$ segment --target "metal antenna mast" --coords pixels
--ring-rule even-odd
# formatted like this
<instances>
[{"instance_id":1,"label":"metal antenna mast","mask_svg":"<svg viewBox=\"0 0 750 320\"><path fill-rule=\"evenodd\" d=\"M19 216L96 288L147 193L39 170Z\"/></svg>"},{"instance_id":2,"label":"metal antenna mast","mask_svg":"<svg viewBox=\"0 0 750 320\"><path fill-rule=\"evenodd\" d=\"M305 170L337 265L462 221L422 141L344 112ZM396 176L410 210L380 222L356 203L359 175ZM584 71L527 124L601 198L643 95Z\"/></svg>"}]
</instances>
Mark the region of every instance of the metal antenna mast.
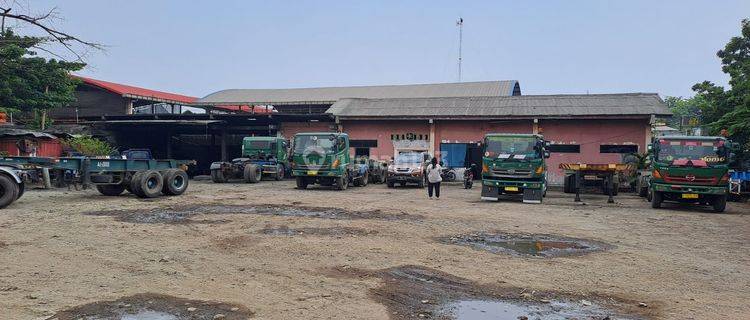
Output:
<instances>
[{"instance_id":1,"label":"metal antenna mast","mask_svg":"<svg viewBox=\"0 0 750 320\"><path fill-rule=\"evenodd\" d=\"M462 36L463 20L460 16L456 24L459 28L459 43L458 62L458 82L461 82L462 74Z\"/></svg>"}]
</instances>

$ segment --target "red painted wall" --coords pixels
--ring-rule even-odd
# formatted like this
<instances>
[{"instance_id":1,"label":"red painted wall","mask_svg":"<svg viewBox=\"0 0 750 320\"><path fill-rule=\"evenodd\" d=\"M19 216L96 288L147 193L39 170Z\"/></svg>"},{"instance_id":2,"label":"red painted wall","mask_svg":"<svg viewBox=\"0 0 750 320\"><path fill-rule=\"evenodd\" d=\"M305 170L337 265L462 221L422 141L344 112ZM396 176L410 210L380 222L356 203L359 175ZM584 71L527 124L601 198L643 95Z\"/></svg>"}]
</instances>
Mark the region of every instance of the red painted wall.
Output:
<instances>
[{"instance_id":1,"label":"red painted wall","mask_svg":"<svg viewBox=\"0 0 750 320\"><path fill-rule=\"evenodd\" d=\"M609 153L600 153L600 144L637 144L639 152L644 152L649 126L648 120L541 120L539 125L541 132L547 140L554 144L580 144L580 153L553 153L548 161L548 181L552 184L557 185L562 184L564 173L559 168L559 163L618 163L622 161L623 154Z\"/></svg>"},{"instance_id":2,"label":"red painted wall","mask_svg":"<svg viewBox=\"0 0 750 320\"><path fill-rule=\"evenodd\" d=\"M59 140L53 139L43 139L27 138L25 139L35 141L37 145L37 149L36 156L41 157L60 157L62 154L62 146ZM14 138L6 138L0 139L0 151L7 153L10 156L28 156L31 154L25 153L20 153L16 143L22 138L12 137Z\"/></svg>"},{"instance_id":3,"label":"red painted wall","mask_svg":"<svg viewBox=\"0 0 750 320\"><path fill-rule=\"evenodd\" d=\"M392 134L403 134L412 133L416 134L429 135L430 131L429 124L426 120L418 121L401 121L380 120L376 121L342 121L343 131L348 134L352 140L377 140L377 148L370 148L370 157L379 160L389 160L394 154L394 149L391 137ZM354 149L350 151L354 155Z\"/></svg>"},{"instance_id":4,"label":"red painted wall","mask_svg":"<svg viewBox=\"0 0 750 320\"><path fill-rule=\"evenodd\" d=\"M282 122L279 131L285 138L290 139L296 134L302 132L334 132L335 130L330 128L336 125L332 122Z\"/></svg>"}]
</instances>

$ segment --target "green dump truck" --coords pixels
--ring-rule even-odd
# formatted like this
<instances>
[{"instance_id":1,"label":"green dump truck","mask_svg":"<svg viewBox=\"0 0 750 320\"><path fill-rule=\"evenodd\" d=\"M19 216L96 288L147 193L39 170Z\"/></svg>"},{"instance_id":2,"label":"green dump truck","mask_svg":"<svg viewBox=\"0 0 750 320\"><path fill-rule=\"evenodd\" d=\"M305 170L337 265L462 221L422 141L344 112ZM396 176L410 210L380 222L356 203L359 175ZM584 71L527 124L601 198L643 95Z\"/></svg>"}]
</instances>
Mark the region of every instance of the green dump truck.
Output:
<instances>
[{"instance_id":1,"label":"green dump truck","mask_svg":"<svg viewBox=\"0 0 750 320\"><path fill-rule=\"evenodd\" d=\"M287 141L284 137L245 137L242 142L241 157L234 159L230 162L213 162L210 167L212 181L218 183L226 182L230 179L242 179L246 182L251 183L257 183L265 176L269 176L276 180L282 180L289 171L288 153L289 145Z\"/></svg>"},{"instance_id":2,"label":"green dump truck","mask_svg":"<svg viewBox=\"0 0 750 320\"><path fill-rule=\"evenodd\" d=\"M715 212L721 212L725 210L729 189L729 164L733 156L732 149L736 148L736 144L722 137L680 136L665 136L654 139L651 145L653 153L652 170L651 175L646 177L648 188L648 196L653 208L660 208L663 201L669 201L712 206Z\"/></svg>"},{"instance_id":3,"label":"green dump truck","mask_svg":"<svg viewBox=\"0 0 750 320\"><path fill-rule=\"evenodd\" d=\"M367 163L354 163L351 158L349 150L349 136L344 133L317 132L319 133L299 133L294 136L292 151L292 174L296 180L297 188L304 189L311 184L319 184L325 186L333 186L338 190L345 190L350 183L356 186L366 186L369 179L369 169Z\"/></svg>"},{"instance_id":4,"label":"green dump truck","mask_svg":"<svg viewBox=\"0 0 750 320\"><path fill-rule=\"evenodd\" d=\"M547 189L546 174L547 173L545 159L549 157L549 152L545 149L547 144L541 135L533 134L514 134L495 133L484 136L484 152L482 160L482 187L481 200L497 201L501 195L522 195L523 203L541 203Z\"/></svg>"}]
</instances>

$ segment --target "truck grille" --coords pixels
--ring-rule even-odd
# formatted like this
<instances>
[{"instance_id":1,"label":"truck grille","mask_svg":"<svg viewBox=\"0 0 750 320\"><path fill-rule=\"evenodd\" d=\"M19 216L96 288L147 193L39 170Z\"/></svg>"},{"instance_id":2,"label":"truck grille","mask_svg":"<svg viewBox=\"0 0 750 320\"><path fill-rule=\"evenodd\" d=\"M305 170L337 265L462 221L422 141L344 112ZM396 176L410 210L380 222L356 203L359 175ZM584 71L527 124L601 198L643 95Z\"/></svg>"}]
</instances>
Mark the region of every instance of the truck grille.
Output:
<instances>
[{"instance_id":1,"label":"truck grille","mask_svg":"<svg viewBox=\"0 0 750 320\"><path fill-rule=\"evenodd\" d=\"M688 175L686 176L677 176L665 175L664 180L669 183L693 184L707 185L705 184L713 185L717 183L717 177L701 177Z\"/></svg>"},{"instance_id":2,"label":"truck grille","mask_svg":"<svg viewBox=\"0 0 750 320\"><path fill-rule=\"evenodd\" d=\"M499 176L510 177L527 177L531 176L532 172L531 170L527 169L492 169L491 171L493 175Z\"/></svg>"}]
</instances>

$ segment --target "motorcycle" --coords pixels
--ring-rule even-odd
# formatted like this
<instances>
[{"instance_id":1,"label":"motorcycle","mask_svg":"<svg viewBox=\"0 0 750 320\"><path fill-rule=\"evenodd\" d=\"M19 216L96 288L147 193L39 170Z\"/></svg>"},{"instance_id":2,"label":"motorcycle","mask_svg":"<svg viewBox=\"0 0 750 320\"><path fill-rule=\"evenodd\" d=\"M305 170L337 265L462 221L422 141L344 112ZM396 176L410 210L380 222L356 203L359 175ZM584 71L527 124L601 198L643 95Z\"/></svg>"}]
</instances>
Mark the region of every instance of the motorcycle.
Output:
<instances>
[{"instance_id":1,"label":"motorcycle","mask_svg":"<svg viewBox=\"0 0 750 320\"><path fill-rule=\"evenodd\" d=\"M450 168L443 168L441 172L441 174L442 180L448 182L457 180L456 179L456 171Z\"/></svg>"},{"instance_id":2,"label":"motorcycle","mask_svg":"<svg viewBox=\"0 0 750 320\"><path fill-rule=\"evenodd\" d=\"M474 172L476 167L476 164L472 164L471 166L464 171L464 177L463 181L465 190L466 189L471 189L473 185L474 176Z\"/></svg>"}]
</instances>

